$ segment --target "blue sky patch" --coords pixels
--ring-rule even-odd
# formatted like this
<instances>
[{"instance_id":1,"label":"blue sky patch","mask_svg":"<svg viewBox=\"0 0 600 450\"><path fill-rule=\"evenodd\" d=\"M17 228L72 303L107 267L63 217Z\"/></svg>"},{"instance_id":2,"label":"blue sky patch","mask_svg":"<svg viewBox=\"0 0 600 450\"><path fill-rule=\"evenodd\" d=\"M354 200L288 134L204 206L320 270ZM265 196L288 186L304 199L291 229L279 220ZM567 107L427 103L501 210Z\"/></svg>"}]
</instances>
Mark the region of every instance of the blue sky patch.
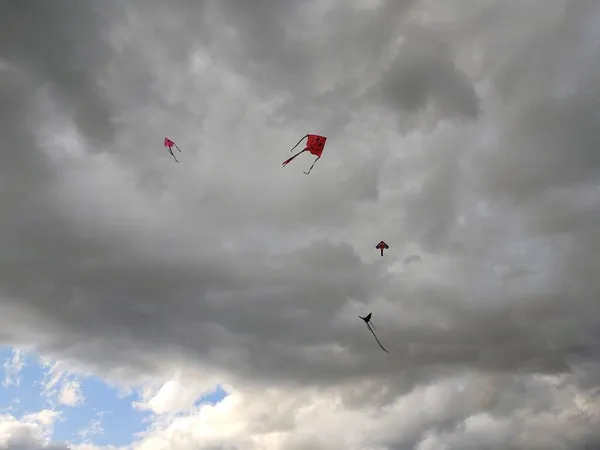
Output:
<instances>
[{"instance_id":1,"label":"blue sky patch","mask_svg":"<svg viewBox=\"0 0 600 450\"><path fill-rule=\"evenodd\" d=\"M67 442L75 444L89 443L100 446L106 445L123 446L130 444L135 440L135 435L145 430L153 412L134 408L132 402L141 400L136 392L124 397L119 390L96 377L81 377L73 374L63 375L50 392L44 389L47 382L52 378L50 372L52 365L43 365L37 356L31 353L19 352L9 347L0 347L0 360L3 370L0 388L0 413L8 413L20 420L24 415L47 409L53 409L61 412L62 417L55 422L52 439L59 442ZM71 406L59 403L60 393L65 383L72 382L79 384L79 391L84 400ZM202 404L216 404L228 395L221 386L216 386L215 390L199 398L194 404L198 406Z\"/></svg>"},{"instance_id":2,"label":"blue sky patch","mask_svg":"<svg viewBox=\"0 0 600 450\"><path fill-rule=\"evenodd\" d=\"M226 391L219 385L217 385L214 391L204 395L197 400L194 404L195 408L203 404L207 404L214 405L220 402L228 395Z\"/></svg>"}]
</instances>

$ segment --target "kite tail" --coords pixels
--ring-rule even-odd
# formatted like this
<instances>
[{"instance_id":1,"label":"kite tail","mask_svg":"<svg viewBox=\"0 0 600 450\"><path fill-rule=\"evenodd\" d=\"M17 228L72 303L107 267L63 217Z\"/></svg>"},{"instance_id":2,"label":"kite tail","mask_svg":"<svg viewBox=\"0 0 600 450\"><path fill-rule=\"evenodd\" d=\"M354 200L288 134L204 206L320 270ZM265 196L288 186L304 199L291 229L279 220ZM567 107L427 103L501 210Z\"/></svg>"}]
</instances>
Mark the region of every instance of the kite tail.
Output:
<instances>
[{"instance_id":1,"label":"kite tail","mask_svg":"<svg viewBox=\"0 0 600 450\"><path fill-rule=\"evenodd\" d=\"M175 146L180 153L181 151L177 145L175 143Z\"/></svg>"},{"instance_id":2,"label":"kite tail","mask_svg":"<svg viewBox=\"0 0 600 450\"><path fill-rule=\"evenodd\" d=\"M309 174L316 163L320 158L321 157L317 157L309 169L308 172L302 172L307 175Z\"/></svg>"},{"instance_id":3,"label":"kite tail","mask_svg":"<svg viewBox=\"0 0 600 450\"><path fill-rule=\"evenodd\" d=\"M375 333L371 328L370 330L374 337L376 341L382 350L389 354L389 353L386 348L382 345Z\"/></svg>"},{"instance_id":4,"label":"kite tail","mask_svg":"<svg viewBox=\"0 0 600 450\"><path fill-rule=\"evenodd\" d=\"M304 149L291 157L282 163L282 167L284 167L286 165L299 155L307 150L308 149Z\"/></svg>"},{"instance_id":5,"label":"kite tail","mask_svg":"<svg viewBox=\"0 0 600 450\"><path fill-rule=\"evenodd\" d=\"M290 151L290 154L302 141L303 140L307 137L308 137L308 134L306 135L298 141L298 143L293 147L292 148Z\"/></svg>"},{"instance_id":6,"label":"kite tail","mask_svg":"<svg viewBox=\"0 0 600 450\"><path fill-rule=\"evenodd\" d=\"M381 256L383 256L383 253L384 249L382 248L380 249L381 253Z\"/></svg>"}]
</instances>

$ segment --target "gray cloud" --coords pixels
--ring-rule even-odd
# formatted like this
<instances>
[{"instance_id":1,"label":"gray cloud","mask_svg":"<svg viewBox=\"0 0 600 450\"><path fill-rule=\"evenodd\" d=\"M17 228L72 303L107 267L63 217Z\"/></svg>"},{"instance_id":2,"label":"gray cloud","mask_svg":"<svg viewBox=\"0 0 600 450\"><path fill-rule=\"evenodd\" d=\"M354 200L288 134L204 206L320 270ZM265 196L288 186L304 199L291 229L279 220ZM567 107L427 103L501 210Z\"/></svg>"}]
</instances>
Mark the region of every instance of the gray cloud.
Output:
<instances>
[{"instance_id":1,"label":"gray cloud","mask_svg":"<svg viewBox=\"0 0 600 450\"><path fill-rule=\"evenodd\" d=\"M25 425L16 425L8 428L8 437L2 436L5 438L4 443L0 444L0 448L4 450L72 450L72 447L62 444L47 443L32 427Z\"/></svg>"},{"instance_id":2,"label":"gray cloud","mask_svg":"<svg viewBox=\"0 0 600 450\"><path fill-rule=\"evenodd\" d=\"M166 360L202 365L246 384L314 387L338 395L347 410L387 407L417 390L464 374L466 391L455 392L440 410L423 410L400 428L388 424L368 439L386 449L423 448L550 448L541 436L552 436L558 448L590 448L598 443L598 415L585 420L565 413L558 427L543 414L576 408L535 378L541 374L563 377L564 389L588 396L597 408L599 342L598 225L597 89L598 48L592 45L599 11L594 2L543 1L498 6L484 0L468 15L458 2L381 2L377 8L361 9L358 1L338 5L261 1L248 8L229 2L132 3L122 7L49 2L43 6L9 2L0 6L1 205L0 340L5 343L30 343L45 353L81 361L100 373L125 373L134 378L162 371ZM301 173L313 160L305 155L281 170L291 144L309 131L329 136L323 158L308 178ZM390 357L381 352L356 315L371 312ZM285 448L333 448L315 438L296 435ZM177 166L161 147L166 134L184 149ZM382 259L373 246L383 238L391 247ZM430 108L439 109L434 126L425 128ZM403 265L409 254L421 254L421 264ZM407 119L400 129L388 106ZM476 425L485 413L494 418L488 425Z\"/></svg>"},{"instance_id":3,"label":"gray cloud","mask_svg":"<svg viewBox=\"0 0 600 450\"><path fill-rule=\"evenodd\" d=\"M102 37L102 31L110 18L90 7L70 2L43 3L7 1L0 8L1 21L0 26L0 52L5 60L18 65L28 72L38 86L47 88L61 105L63 111L71 116L82 133L93 140L99 140L103 143L112 136L113 130L110 122L111 104L99 88L97 78L103 65L107 63L111 50Z\"/></svg>"},{"instance_id":4,"label":"gray cloud","mask_svg":"<svg viewBox=\"0 0 600 450\"><path fill-rule=\"evenodd\" d=\"M456 68L452 49L431 30L410 30L404 36L406 40L402 46L391 68L385 74L382 81L382 97L393 106L401 110L416 112L423 109L431 100L447 115L456 115L471 119L477 118L479 111L479 100L471 82L466 75Z\"/></svg>"}]
</instances>

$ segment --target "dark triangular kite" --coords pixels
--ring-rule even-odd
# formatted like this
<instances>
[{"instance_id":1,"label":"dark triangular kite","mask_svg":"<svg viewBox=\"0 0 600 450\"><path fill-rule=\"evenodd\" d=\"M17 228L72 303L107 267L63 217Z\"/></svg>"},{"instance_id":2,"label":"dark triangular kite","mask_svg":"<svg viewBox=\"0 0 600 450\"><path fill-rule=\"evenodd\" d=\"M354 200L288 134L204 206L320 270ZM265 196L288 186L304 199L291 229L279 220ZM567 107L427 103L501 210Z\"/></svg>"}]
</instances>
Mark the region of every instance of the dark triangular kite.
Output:
<instances>
[{"instance_id":1,"label":"dark triangular kite","mask_svg":"<svg viewBox=\"0 0 600 450\"><path fill-rule=\"evenodd\" d=\"M381 253L381 256L383 256L384 249L389 249L389 248L388 244L383 241L380 241L375 247L376 249L380 249Z\"/></svg>"},{"instance_id":2,"label":"dark triangular kite","mask_svg":"<svg viewBox=\"0 0 600 450\"><path fill-rule=\"evenodd\" d=\"M381 343L373 330L375 327L373 323L371 322L370 324L372 313L370 313L365 317L359 316L357 316L365 322L369 330L373 335L378 344L382 350L389 354L389 352L385 349ZM373 328L370 326L373 325Z\"/></svg>"}]
</instances>

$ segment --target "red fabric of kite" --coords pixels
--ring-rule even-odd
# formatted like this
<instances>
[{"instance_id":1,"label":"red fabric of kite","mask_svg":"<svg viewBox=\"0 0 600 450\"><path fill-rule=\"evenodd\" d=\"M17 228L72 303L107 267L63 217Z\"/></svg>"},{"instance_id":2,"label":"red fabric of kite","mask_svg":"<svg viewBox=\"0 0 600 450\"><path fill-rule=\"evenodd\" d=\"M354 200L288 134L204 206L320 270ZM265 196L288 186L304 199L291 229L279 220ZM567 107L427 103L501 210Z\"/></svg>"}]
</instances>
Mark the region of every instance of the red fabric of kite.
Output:
<instances>
[{"instance_id":1,"label":"red fabric of kite","mask_svg":"<svg viewBox=\"0 0 600 450\"><path fill-rule=\"evenodd\" d=\"M317 157L311 166L308 172L303 172L308 175L314 166L317 161L322 155L327 137L318 135L308 134L298 141L298 143L289 151L293 151L305 138L308 138L306 146L303 150L294 155L290 158L283 162L282 167L286 165L303 152L308 151L312 154Z\"/></svg>"},{"instance_id":2,"label":"red fabric of kite","mask_svg":"<svg viewBox=\"0 0 600 450\"><path fill-rule=\"evenodd\" d=\"M174 142L169 139L170 138L165 137L164 140L164 146L171 148L175 145Z\"/></svg>"},{"instance_id":3,"label":"red fabric of kite","mask_svg":"<svg viewBox=\"0 0 600 450\"><path fill-rule=\"evenodd\" d=\"M323 136L309 134L308 137L306 149L312 154L320 158L323 152L325 144L327 138Z\"/></svg>"}]
</instances>

